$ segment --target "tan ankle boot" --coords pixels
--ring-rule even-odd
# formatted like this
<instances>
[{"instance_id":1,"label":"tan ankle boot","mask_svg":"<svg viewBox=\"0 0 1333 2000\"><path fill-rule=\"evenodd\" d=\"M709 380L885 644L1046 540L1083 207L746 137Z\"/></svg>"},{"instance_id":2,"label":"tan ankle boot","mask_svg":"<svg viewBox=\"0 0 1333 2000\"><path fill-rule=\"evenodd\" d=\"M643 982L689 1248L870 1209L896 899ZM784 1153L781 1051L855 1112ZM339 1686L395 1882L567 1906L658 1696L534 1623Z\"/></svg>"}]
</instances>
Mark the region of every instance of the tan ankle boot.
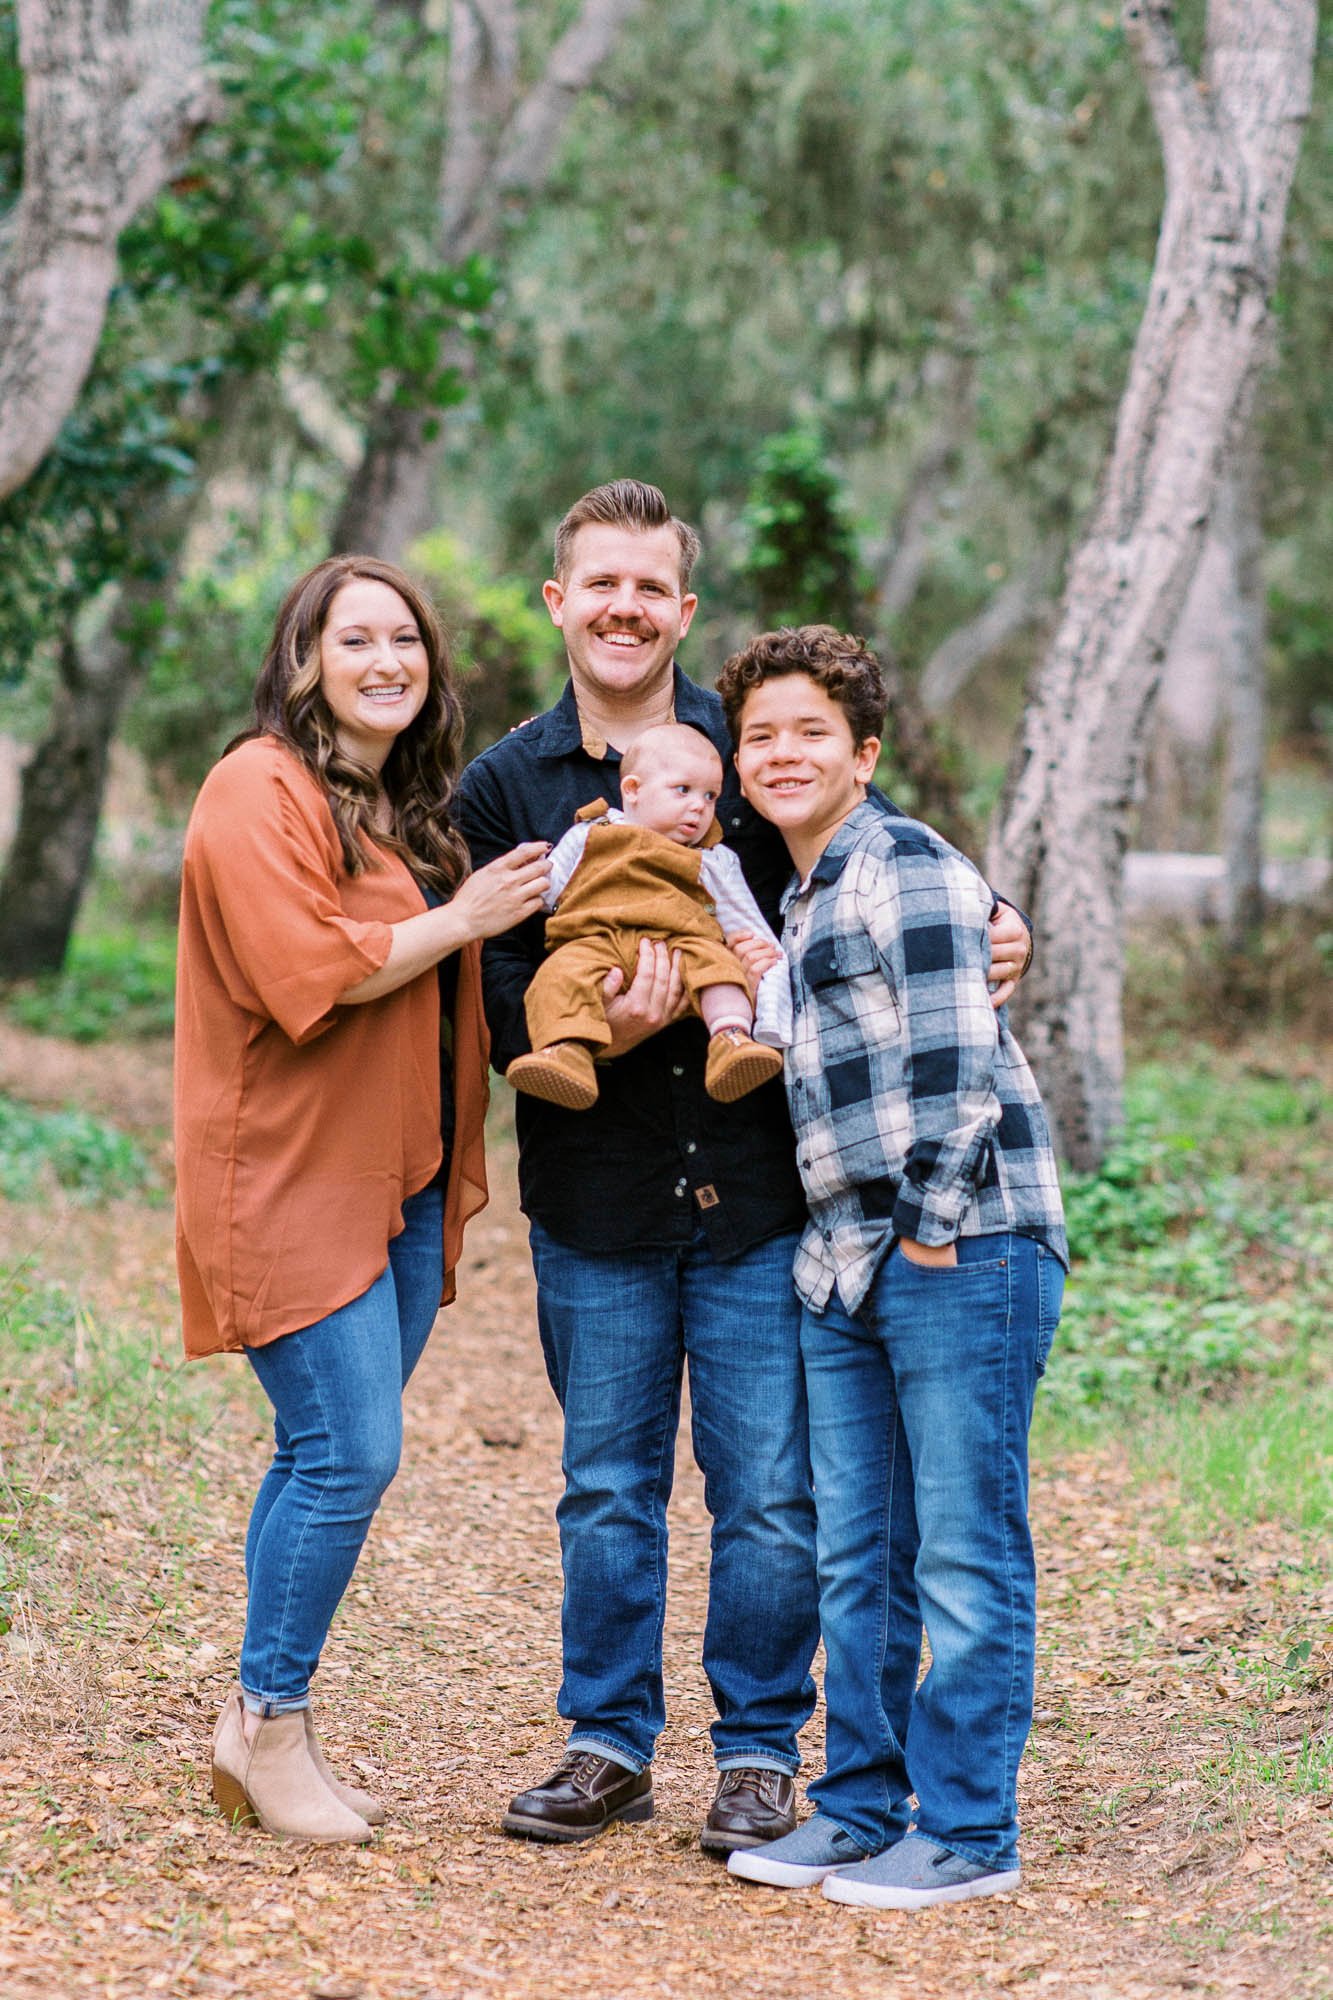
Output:
<instances>
[{"instance_id":1,"label":"tan ankle boot","mask_svg":"<svg viewBox=\"0 0 1333 2000\"><path fill-rule=\"evenodd\" d=\"M303 1712L306 1719L306 1742L311 1759L327 1787L348 1809L357 1814L370 1826L385 1825L389 1816L387 1810L369 1793L340 1781L331 1770L325 1758L315 1728L312 1709L308 1706Z\"/></svg>"},{"instance_id":2,"label":"tan ankle boot","mask_svg":"<svg viewBox=\"0 0 1333 2000\"><path fill-rule=\"evenodd\" d=\"M212 1752L212 1785L214 1800L235 1825L257 1822L270 1834L322 1844L366 1843L372 1838L369 1824L340 1801L326 1785L311 1758L306 1741L306 1718L302 1711L262 1719L250 1743L244 1737L241 1695L234 1691L225 1704L214 1733Z\"/></svg>"}]
</instances>

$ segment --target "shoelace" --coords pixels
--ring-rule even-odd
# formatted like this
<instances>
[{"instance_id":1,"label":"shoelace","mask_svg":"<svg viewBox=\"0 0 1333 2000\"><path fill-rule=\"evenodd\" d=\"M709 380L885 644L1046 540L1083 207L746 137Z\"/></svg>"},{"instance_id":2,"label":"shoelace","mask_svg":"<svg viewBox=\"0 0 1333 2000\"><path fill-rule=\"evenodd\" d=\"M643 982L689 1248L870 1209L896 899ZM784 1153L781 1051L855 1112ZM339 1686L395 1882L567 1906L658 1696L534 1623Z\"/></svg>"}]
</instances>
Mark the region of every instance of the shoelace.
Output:
<instances>
[{"instance_id":1,"label":"shoelace","mask_svg":"<svg viewBox=\"0 0 1333 2000\"><path fill-rule=\"evenodd\" d=\"M753 1788L762 1803L775 1810L779 1805L778 1794L781 1774L772 1770L741 1767L724 1772L721 1790L722 1797L741 1789Z\"/></svg>"},{"instance_id":2,"label":"shoelace","mask_svg":"<svg viewBox=\"0 0 1333 2000\"><path fill-rule=\"evenodd\" d=\"M563 1761L559 1771L576 1784L591 1780L606 1760L591 1751L577 1751ZM627 1777L633 1774L626 1770Z\"/></svg>"}]
</instances>

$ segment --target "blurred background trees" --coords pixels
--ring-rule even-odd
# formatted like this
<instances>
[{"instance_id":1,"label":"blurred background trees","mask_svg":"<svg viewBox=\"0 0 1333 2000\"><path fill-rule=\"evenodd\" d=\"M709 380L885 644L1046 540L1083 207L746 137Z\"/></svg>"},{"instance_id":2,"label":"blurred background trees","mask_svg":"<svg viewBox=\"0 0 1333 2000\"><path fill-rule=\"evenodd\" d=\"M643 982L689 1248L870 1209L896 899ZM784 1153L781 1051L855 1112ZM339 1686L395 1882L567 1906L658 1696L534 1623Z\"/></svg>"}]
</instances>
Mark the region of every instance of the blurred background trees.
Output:
<instances>
[{"instance_id":1,"label":"blurred background trees","mask_svg":"<svg viewBox=\"0 0 1333 2000\"><path fill-rule=\"evenodd\" d=\"M1165 200L1160 146L1118 7L1075 1L676 0L654 7L587 0L214 0L203 27L208 122L123 228L102 337L82 392L41 463L0 507L3 724L34 758L0 902L0 961L6 974L60 962L88 873L108 737L133 745L172 814L239 722L275 599L294 570L351 538L413 549L459 636L479 742L549 698L561 675L559 648L536 614L552 525L573 495L625 470L657 481L706 535L701 604L685 663L705 681L757 620L817 614L859 626L895 661L894 791L975 849L996 800L1033 672L1055 630L1066 562L1090 523L1145 302ZM1173 642L1142 799L1145 844L1222 851L1230 713L1246 684L1221 662L1238 647L1250 664L1249 756L1256 739L1254 689L1266 690L1269 847L1325 851L1333 689L1329 353L1333 204L1328 83L1321 74L1293 191L1251 455L1238 455ZM0 200L10 204L8 251L24 185L24 98L16 32L0 20ZM1206 0L1183 0L1173 13L1187 64L1204 52ZM1253 862L1254 829L1231 840Z\"/></svg>"}]
</instances>

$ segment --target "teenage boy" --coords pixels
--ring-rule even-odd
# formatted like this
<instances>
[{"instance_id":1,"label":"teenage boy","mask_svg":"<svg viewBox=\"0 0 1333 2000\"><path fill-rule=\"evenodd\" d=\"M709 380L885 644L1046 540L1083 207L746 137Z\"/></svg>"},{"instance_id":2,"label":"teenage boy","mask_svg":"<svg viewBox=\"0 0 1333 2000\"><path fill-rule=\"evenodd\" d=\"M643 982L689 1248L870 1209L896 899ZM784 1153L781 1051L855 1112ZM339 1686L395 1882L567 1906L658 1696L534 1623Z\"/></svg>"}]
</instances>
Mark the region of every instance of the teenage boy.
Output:
<instances>
[{"instance_id":1,"label":"teenage boy","mask_svg":"<svg viewBox=\"0 0 1333 2000\"><path fill-rule=\"evenodd\" d=\"M821 1624L826 1649L827 1765L811 1791L817 1814L789 1835L729 1858L737 1876L783 1888L819 1883L832 1901L906 1909L1011 1889L1019 1882L1015 1780L1031 1717L1035 1640L1035 1571L1027 1515L1027 1437L1034 1395L1058 1319L1067 1255L1056 1170L1043 1109L1025 1059L988 995L990 891L972 866L928 827L867 803L886 703L878 664L859 642L822 626L765 634L728 662L719 683L745 797L782 833L796 871L783 899L783 941L793 967L794 1028L785 1077L809 1217L796 1262L818 1528ZM917 1687L922 1621L932 1663Z\"/></svg>"},{"instance_id":2,"label":"teenage boy","mask_svg":"<svg viewBox=\"0 0 1333 2000\"><path fill-rule=\"evenodd\" d=\"M818 1636L814 1527L792 1263L805 1211L783 1091L777 1080L726 1106L706 1094L707 1030L687 1012L679 970L665 946L644 943L632 982L615 970L604 985L609 1042L593 1109L574 1113L525 1095L516 1099L521 1203L530 1223L543 1354L564 1415L564 1494L557 1508L565 1582L559 1710L571 1723L567 1754L554 1773L513 1799L502 1824L511 1834L560 1843L589 1838L617 1819L646 1819L653 1812L650 1763L664 1720L662 1646L670 1494L683 1365L689 1363L694 1441L713 1524L703 1661L718 1712L711 1733L720 1776L701 1842L718 1856L794 1828L798 1732L814 1705L810 1666ZM619 803L621 751L648 728L673 720L702 729L725 760L717 817L770 924L790 866L782 842L740 797L720 701L682 674L673 657L697 607L688 583L700 542L655 487L624 479L584 495L560 524L545 602L566 646L571 678L555 707L485 751L463 774L458 813L476 865L528 838L557 842L581 808L598 799ZM482 964L494 1062L501 1071L529 1049L523 996L545 953L541 918L490 942ZM992 970L1002 999L1026 965L1028 932L1008 907L996 928Z\"/></svg>"}]
</instances>

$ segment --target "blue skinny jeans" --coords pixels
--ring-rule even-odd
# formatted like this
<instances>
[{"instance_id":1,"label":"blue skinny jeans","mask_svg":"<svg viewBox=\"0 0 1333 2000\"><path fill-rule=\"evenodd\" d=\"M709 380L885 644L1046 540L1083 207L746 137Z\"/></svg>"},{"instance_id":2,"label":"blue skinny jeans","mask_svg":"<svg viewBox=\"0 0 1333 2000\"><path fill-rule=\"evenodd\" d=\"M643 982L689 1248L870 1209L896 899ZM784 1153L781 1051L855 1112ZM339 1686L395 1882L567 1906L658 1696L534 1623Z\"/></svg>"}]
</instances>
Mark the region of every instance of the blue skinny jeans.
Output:
<instances>
[{"instance_id":1,"label":"blue skinny jeans","mask_svg":"<svg viewBox=\"0 0 1333 2000\"><path fill-rule=\"evenodd\" d=\"M335 1611L348 1586L375 1510L398 1469L402 1438L402 1393L432 1329L442 1290L442 1188L435 1183L403 1202L404 1229L389 1243L387 1268L363 1295L317 1322L246 1353L274 1410L275 1454L254 1501L244 1552L249 1596L239 1675L247 1708L269 1716L302 1709Z\"/></svg>"}]
</instances>

